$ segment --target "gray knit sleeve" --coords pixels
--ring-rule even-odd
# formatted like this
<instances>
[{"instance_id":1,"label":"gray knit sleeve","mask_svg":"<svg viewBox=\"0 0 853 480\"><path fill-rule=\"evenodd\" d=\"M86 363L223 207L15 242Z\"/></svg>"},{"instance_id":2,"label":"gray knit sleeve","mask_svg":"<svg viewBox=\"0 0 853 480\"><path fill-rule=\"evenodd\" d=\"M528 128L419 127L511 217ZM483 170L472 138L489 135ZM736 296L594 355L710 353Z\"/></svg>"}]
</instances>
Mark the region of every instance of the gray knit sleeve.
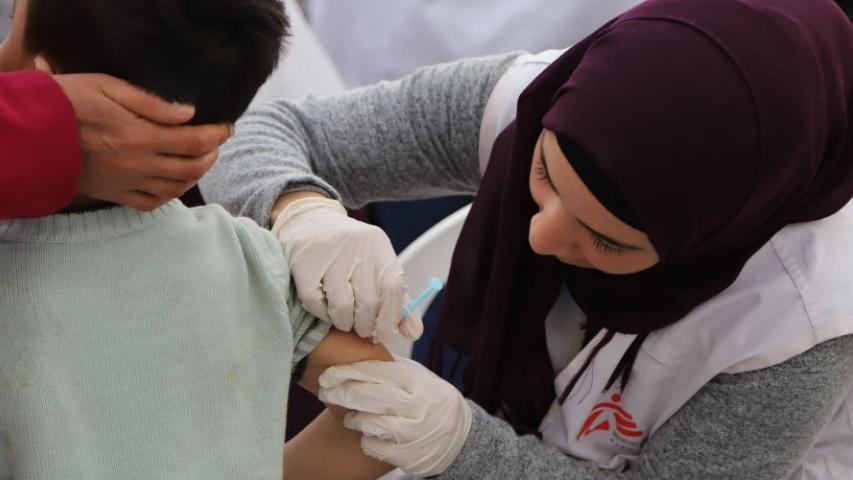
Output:
<instances>
[{"instance_id":1,"label":"gray knit sleeve","mask_svg":"<svg viewBox=\"0 0 853 480\"><path fill-rule=\"evenodd\" d=\"M786 478L799 463L853 386L853 335L830 340L781 364L761 370L733 375L719 375L702 389L647 442L637 460L622 474L601 470L590 463L572 458L530 436L517 437L509 425L471 404L475 412L472 431L462 453L440 479L530 479L659 480L710 479L778 480Z\"/></svg>"},{"instance_id":2,"label":"gray knit sleeve","mask_svg":"<svg viewBox=\"0 0 853 480\"><path fill-rule=\"evenodd\" d=\"M272 205L283 192L308 189L324 192L354 206L381 199L406 199L474 192L479 184L478 157L479 130L486 104L496 83L520 53L469 59L422 69L398 81L386 82L331 96L315 97L299 102L281 100L255 106L237 123L236 134L222 149L220 159L199 184L207 202L222 204L230 213L251 217L262 225L268 225Z\"/></svg>"}]
</instances>

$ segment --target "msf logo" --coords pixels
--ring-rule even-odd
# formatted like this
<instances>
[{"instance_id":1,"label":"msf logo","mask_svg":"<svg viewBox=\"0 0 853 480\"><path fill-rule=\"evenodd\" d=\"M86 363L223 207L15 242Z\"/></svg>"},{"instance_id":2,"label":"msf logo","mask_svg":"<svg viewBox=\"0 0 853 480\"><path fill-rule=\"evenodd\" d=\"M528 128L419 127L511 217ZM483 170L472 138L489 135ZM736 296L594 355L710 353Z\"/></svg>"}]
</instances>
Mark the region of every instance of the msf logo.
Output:
<instances>
[{"instance_id":1,"label":"msf logo","mask_svg":"<svg viewBox=\"0 0 853 480\"><path fill-rule=\"evenodd\" d=\"M594 432L599 431L607 431L617 433L628 439L638 439L643 436L644 432L637 429L637 425L633 421L633 416L618 404L621 400L621 395L616 393L611 396L611 402L600 402L594 406L589 416L582 426L576 438L579 441Z\"/></svg>"}]
</instances>

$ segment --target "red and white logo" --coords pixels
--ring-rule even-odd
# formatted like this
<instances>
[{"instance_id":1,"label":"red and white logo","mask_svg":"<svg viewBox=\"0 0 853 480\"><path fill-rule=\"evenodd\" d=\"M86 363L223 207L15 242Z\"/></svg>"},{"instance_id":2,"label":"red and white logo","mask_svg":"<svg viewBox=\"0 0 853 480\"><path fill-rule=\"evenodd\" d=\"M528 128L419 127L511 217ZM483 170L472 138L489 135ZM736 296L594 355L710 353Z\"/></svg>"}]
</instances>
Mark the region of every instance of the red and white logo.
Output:
<instances>
[{"instance_id":1,"label":"red and white logo","mask_svg":"<svg viewBox=\"0 0 853 480\"><path fill-rule=\"evenodd\" d=\"M633 416L618 403L621 401L621 395L616 393L611 396L611 402L602 402L595 405L590 414L582 426L576 438L577 442L594 432L599 431L607 431L620 434L620 435L629 439L638 439L644 435L643 431L637 429L637 425L633 420Z\"/></svg>"}]
</instances>

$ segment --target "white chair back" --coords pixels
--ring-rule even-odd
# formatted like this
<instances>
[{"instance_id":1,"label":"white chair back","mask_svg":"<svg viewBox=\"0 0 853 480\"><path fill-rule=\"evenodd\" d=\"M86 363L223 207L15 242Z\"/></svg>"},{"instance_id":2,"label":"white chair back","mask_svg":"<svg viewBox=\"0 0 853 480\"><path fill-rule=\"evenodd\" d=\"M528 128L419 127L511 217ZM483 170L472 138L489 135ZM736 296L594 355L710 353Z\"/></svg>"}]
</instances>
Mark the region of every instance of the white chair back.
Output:
<instances>
[{"instance_id":1,"label":"white chair back","mask_svg":"<svg viewBox=\"0 0 853 480\"><path fill-rule=\"evenodd\" d=\"M469 204L450 215L432 227L414 241L400 254L399 259L405 272L405 278L408 285L410 294L414 297L427 287L431 278L435 277L446 283L449 272L452 255L458 238L470 208ZM386 346L395 354L410 358L412 351L412 342L407 341L401 337L397 336L392 343ZM422 317L435 297L434 293L417 307L415 312Z\"/></svg>"}]
</instances>

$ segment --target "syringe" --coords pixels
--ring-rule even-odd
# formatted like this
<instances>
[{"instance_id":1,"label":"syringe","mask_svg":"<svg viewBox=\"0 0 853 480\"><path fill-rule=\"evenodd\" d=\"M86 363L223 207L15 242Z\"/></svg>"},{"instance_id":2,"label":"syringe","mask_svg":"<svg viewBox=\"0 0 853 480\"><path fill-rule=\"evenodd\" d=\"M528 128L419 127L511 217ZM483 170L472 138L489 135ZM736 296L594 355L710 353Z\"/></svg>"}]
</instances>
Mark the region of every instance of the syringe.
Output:
<instances>
[{"instance_id":1,"label":"syringe","mask_svg":"<svg viewBox=\"0 0 853 480\"><path fill-rule=\"evenodd\" d=\"M411 315L420 303L424 301L434 293L436 293L442 289L444 285L440 279L434 277L430 279L429 284L426 289L413 300L402 310L402 318L405 318Z\"/></svg>"}]
</instances>

